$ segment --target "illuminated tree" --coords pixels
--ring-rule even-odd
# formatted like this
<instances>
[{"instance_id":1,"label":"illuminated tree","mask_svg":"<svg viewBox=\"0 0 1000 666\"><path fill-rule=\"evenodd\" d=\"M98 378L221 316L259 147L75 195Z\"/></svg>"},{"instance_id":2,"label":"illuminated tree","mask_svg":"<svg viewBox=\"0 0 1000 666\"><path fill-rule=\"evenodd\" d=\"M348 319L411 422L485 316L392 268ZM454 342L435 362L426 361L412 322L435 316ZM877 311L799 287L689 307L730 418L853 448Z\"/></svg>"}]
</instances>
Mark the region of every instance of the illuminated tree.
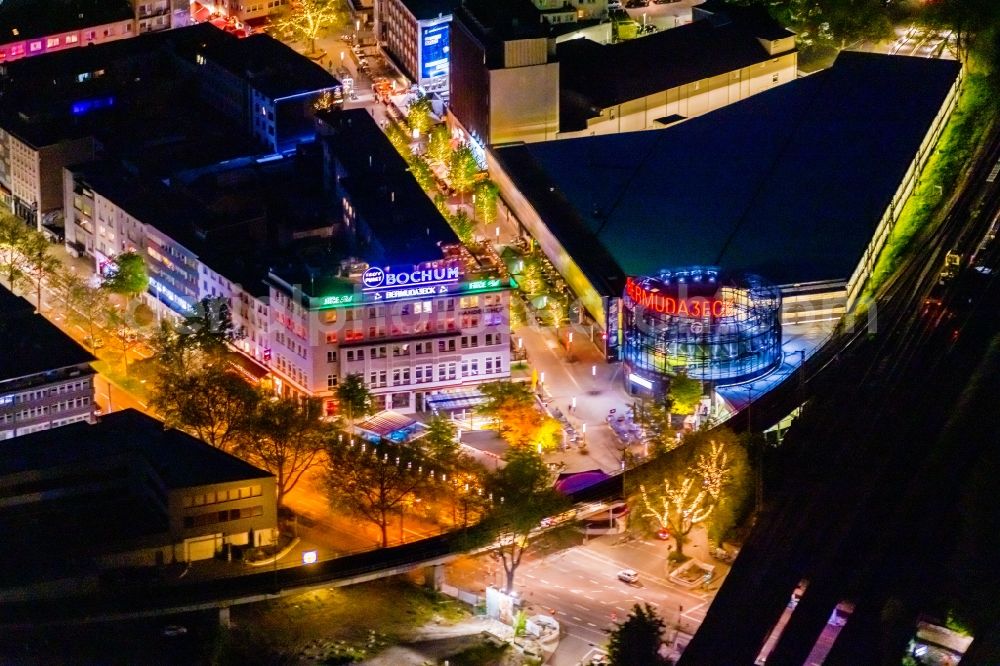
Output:
<instances>
[{"instance_id":1,"label":"illuminated tree","mask_svg":"<svg viewBox=\"0 0 1000 666\"><path fill-rule=\"evenodd\" d=\"M330 431L322 421L322 404L318 399L277 397L258 401L254 412L244 428L238 432L234 454L274 474L276 478L277 502L281 507L284 497L294 488L305 473L321 462L320 454L324 449Z\"/></svg>"},{"instance_id":2,"label":"illuminated tree","mask_svg":"<svg viewBox=\"0 0 1000 666\"><path fill-rule=\"evenodd\" d=\"M474 190L475 202L475 209L479 220L485 225L490 225L496 220L497 214L497 204L499 197L499 188L492 180L482 180L477 183Z\"/></svg>"},{"instance_id":3,"label":"illuminated tree","mask_svg":"<svg viewBox=\"0 0 1000 666\"><path fill-rule=\"evenodd\" d=\"M431 129L429 136L427 154L430 159L438 163L443 164L447 163L452 150L451 143L451 134L446 124L438 124Z\"/></svg>"},{"instance_id":4,"label":"illuminated tree","mask_svg":"<svg viewBox=\"0 0 1000 666\"><path fill-rule=\"evenodd\" d=\"M682 415L688 415L693 414L702 397L701 381L689 378L683 371L670 379L669 396L673 411Z\"/></svg>"},{"instance_id":5,"label":"illuminated tree","mask_svg":"<svg viewBox=\"0 0 1000 666\"><path fill-rule=\"evenodd\" d=\"M709 451L698 456L695 464L682 475L675 478L663 478L662 491L651 497L644 484L639 487L644 510L641 516L653 519L661 529L668 530L675 539L678 557L683 557L683 544L692 528L708 519L722 496L723 489L730 481L730 468L725 444L712 442Z\"/></svg>"},{"instance_id":6,"label":"illuminated tree","mask_svg":"<svg viewBox=\"0 0 1000 666\"><path fill-rule=\"evenodd\" d=\"M425 461L410 448L395 448L390 452L386 446L380 447L364 442L343 441L340 437L336 442L331 439L328 449L328 464L325 476L327 492L331 505L378 527L381 535L381 547L388 547L388 525L398 511L402 525L404 507L415 500L419 491L429 484L441 482L441 474L431 469Z\"/></svg>"},{"instance_id":7,"label":"illuminated tree","mask_svg":"<svg viewBox=\"0 0 1000 666\"><path fill-rule=\"evenodd\" d=\"M206 297L196 303L191 314L187 315L177 328L178 344L210 355L223 353L228 350L228 345L241 337L234 329L228 299L223 297Z\"/></svg>"},{"instance_id":8,"label":"illuminated tree","mask_svg":"<svg viewBox=\"0 0 1000 666\"><path fill-rule=\"evenodd\" d=\"M637 406L637 420L643 427L646 442L649 446L650 455L659 456L677 447L678 441L672 425L671 414L672 404L668 397L668 400L647 402Z\"/></svg>"},{"instance_id":9,"label":"illuminated tree","mask_svg":"<svg viewBox=\"0 0 1000 666\"><path fill-rule=\"evenodd\" d=\"M515 574L525 553L530 549L532 532L539 527L544 518L554 516L569 508L570 502L552 488L550 474L544 462L538 454L529 450L512 450L508 453L505 467L490 476L486 481L487 495L493 505L481 526L502 561L506 577L505 589L508 594L513 591Z\"/></svg>"},{"instance_id":10,"label":"illuminated tree","mask_svg":"<svg viewBox=\"0 0 1000 666\"><path fill-rule=\"evenodd\" d=\"M467 144L463 144L452 152L449 159L448 178L451 187L457 192L463 195L471 190L475 182L475 178L479 171L479 167L472 149Z\"/></svg>"},{"instance_id":11,"label":"illuminated tree","mask_svg":"<svg viewBox=\"0 0 1000 666\"><path fill-rule=\"evenodd\" d=\"M432 106L430 97L423 95L418 95L410 104L407 110L407 123L412 130L416 130L420 134L424 134L431 127L432 121Z\"/></svg>"},{"instance_id":12,"label":"illuminated tree","mask_svg":"<svg viewBox=\"0 0 1000 666\"><path fill-rule=\"evenodd\" d=\"M292 40L301 41L310 45L306 55L313 55L317 53L316 40L321 30L325 27L343 22L342 6L339 0L296 0L292 3L290 12L273 21L271 30L281 38Z\"/></svg>"},{"instance_id":13,"label":"illuminated tree","mask_svg":"<svg viewBox=\"0 0 1000 666\"><path fill-rule=\"evenodd\" d=\"M480 385L479 390L486 397L486 401L477 408L478 413L493 419L500 434L512 447L537 449L539 445L545 450L549 450L559 443L561 436L561 428L558 422L537 410L535 397L528 384L523 382L497 381Z\"/></svg>"},{"instance_id":14,"label":"illuminated tree","mask_svg":"<svg viewBox=\"0 0 1000 666\"><path fill-rule=\"evenodd\" d=\"M460 241L466 246L472 246L475 242L475 223L469 216L464 209L459 209L455 214L449 217L452 227Z\"/></svg>"}]
</instances>

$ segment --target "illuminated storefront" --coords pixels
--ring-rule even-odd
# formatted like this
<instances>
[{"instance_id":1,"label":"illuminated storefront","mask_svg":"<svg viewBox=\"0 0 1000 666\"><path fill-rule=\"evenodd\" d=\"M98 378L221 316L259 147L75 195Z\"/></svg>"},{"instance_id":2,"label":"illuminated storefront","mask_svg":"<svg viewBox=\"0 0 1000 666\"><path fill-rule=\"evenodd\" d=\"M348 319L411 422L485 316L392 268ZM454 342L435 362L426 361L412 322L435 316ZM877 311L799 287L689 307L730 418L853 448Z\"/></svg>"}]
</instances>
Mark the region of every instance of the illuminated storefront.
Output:
<instances>
[{"instance_id":1,"label":"illuminated storefront","mask_svg":"<svg viewBox=\"0 0 1000 666\"><path fill-rule=\"evenodd\" d=\"M627 278L622 304L623 358L625 362L626 380L631 391L662 395L666 390L671 377L683 372L692 378L719 384L737 383L763 375L778 365L781 359L780 291L758 276L749 274L728 275L713 267L689 267L662 271L656 276Z\"/></svg>"}]
</instances>

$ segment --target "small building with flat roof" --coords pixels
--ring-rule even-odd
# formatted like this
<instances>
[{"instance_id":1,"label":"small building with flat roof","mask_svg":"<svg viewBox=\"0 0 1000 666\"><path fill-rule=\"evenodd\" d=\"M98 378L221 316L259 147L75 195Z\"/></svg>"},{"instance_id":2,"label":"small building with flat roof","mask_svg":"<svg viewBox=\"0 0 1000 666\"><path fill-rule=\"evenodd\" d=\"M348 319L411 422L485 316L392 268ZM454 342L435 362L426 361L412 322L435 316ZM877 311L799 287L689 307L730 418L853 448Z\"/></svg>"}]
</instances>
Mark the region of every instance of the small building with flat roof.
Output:
<instances>
[{"instance_id":1,"label":"small building with flat roof","mask_svg":"<svg viewBox=\"0 0 1000 666\"><path fill-rule=\"evenodd\" d=\"M0 579L8 589L36 579L69 571L94 573L109 568L144 566L208 559L220 552L225 545L256 546L272 544L278 535L275 476L132 409L105 415L95 424L79 423L10 440L0 445L0 527L5 535L19 535L0 544Z\"/></svg>"},{"instance_id":2,"label":"small building with flat roof","mask_svg":"<svg viewBox=\"0 0 1000 666\"><path fill-rule=\"evenodd\" d=\"M35 311L32 304L0 285L0 369L0 441L81 421L92 422L94 417L94 371L89 364L97 359L73 339ZM6 449L0 443L0 458Z\"/></svg>"},{"instance_id":3,"label":"small building with flat roof","mask_svg":"<svg viewBox=\"0 0 1000 666\"><path fill-rule=\"evenodd\" d=\"M489 152L491 172L507 205L537 241L608 338L608 356L616 356L621 296L627 276L655 275L663 268L703 264L758 274L782 288L784 321L839 317L854 304L957 99L962 70L958 62L844 51L829 69L667 129L541 143L498 146Z\"/></svg>"}]
</instances>

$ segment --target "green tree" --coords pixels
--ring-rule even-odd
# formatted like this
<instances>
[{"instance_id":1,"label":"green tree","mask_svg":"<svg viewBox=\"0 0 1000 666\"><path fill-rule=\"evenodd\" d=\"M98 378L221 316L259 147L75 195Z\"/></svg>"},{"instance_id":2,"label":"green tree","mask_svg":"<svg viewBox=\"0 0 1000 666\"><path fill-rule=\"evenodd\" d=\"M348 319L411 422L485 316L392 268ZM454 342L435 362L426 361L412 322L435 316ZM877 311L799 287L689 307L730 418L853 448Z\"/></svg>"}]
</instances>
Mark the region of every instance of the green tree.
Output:
<instances>
[{"instance_id":1,"label":"green tree","mask_svg":"<svg viewBox=\"0 0 1000 666\"><path fill-rule=\"evenodd\" d=\"M476 183L474 190L475 204L475 208L477 216L480 222L487 226L491 225L495 222L497 215L497 205L499 198L499 187L492 180L483 180Z\"/></svg>"},{"instance_id":2,"label":"green tree","mask_svg":"<svg viewBox=\"0 0 1000 666\"><path fill-rule=\"evenodd\" d=\"M448 167L448 179L452 188L463 196L471 190L475 182L476 176L480 170L472 149L467 144L463 144L451 152Z\"/></svg>"},{"instance_id":3,"label":"green tree","mask_svg":"<svg viewBox=\"0 0 1000 666\"><path fill-rule=\"evenodd\" d=\"M102 287L112 293L125 296L129 301L138 295L143 293L148 289L149 279L144 259L138 252L125 252L114 258L102 282Z\"/></svg>"},{"instance_id":4,"label":"green tree","mask_svg":"<svg viewBox=\"0 0 1000 666\"><path fill-rule=\"evenodd\" d=\"M196 303L192 313L186 316L178 328L179 344L190 347L207 354L220 354L228 350L228 345L239 338L233 326L228 298L221 297L206 297Z\"/></svg>"},{"instance_id":5,"label":"green tree","mask_svg":"<svg viewBox=\"0 0 1000 666\"><path fill-rule=\"evenodd\" d=\"M167 425L185 430L212 446L228 452L232 451L239 435L249 430L258 405L264 397L240 377L228 371L220 364L192 368L178 365L160 371L154 381L150 404L162 417Z\"/></svg>"},{"instance_id":6,"label":"green tree","mask_svg":"<svg viewBox=\"0 0 1000 666\"><path fill-rule=\"evenodd\" d=\"M417 95L410 104L407 110L407 123L412 130L416 130L420 134L426 133L432 124L432 106L430 97L425 95Z\"/></svg>"},{"instance_id":7,"label":"green tree","mask_svg":"<svg viewBox=\"0 0 1000 666\"><path fill-rule=\"evenodd\" d=\"M692 415L702 398L702 389L701 382L690 378L687 374L682 372L671 378L669 388L669 398L672 404L672 410L676 413L683 415Z\"/></svg>"},{"instance_id":8,"label":"green tree","mask_svg":"<svg viewBox=\"0 0 1000 666\"><path fill-rule=\"evenodd\" d=\"M446 124L438 124L431 129L429 134L427 154L430 159L441 164L446 164L452 151L451 140L451 134Z\"/></svg>"},{"instance_id":9,"label":"green tree","mask_svg":"<svg viewBox=\"0 0 1000 666\"><path fill-rule=\"evenodd\" d=\"M353 373L348 375L337 385L336 394L341 410L346 412L348 422L353 423L355 418L361 418L371 413L373 403L371 394L364 381L363 376L359 373Z\"/></svg>"},{"instance_id":10,"label":"green tree","mask_svg":"<svg viewBox=\"0 0 1000 666\"><path fill-rule=\"evenodd\" d=\"M34 281L36 289L36 303L37 311L41 312L41 294L43 282L52 277L62 265L57 258L50 254L50 243L43 233L29 228L27 233L22 242L20 249L24 261L23 265L25 273Z\"/></svg>"},{"instance_id":11,"label":"green tree","mask_svg":"<svg viewBox=\"0 0 1000 666\"><path fill-rule=\"evenodd\" d=\"M536 448L540 445L545 450L549 450L558 444L561 439L561 428L556 420L541 413L537 407L535 398L528 384L523 382L496 381L486 383L479 386L480 391L486 399L484 403L477 407L477 412L493 420L499 433L511 446Z\"/></svg>"},{"instance_id":12,"label":"green tree","mask_svg":"<svg viewBox=\"0 0 1000 666\"><path fill-rule=\"evenodd\" d=\"M9 288L12 292L22 280L26 279L23 251L31 230L21 219L7 212L1 212L0 217L0 266Z\"/></svg>"},{"instance_id":13,"label":"green tree","mask_svg":"<svg viewBox=\"0 0 1000 666\"><path fill-rule=\"evenodd\" d=\"M475 222L471 219L463 208L460 208L455 214L449 217L452 228L463 245L470 247L475 244Z\"/></svg>"},{"instance_id":14,"label":"green tree","mask_svg":"<svg viewBox=\"0 0 1000 666\"><path fill-rule=\"evenodd\" d=\"M308 45L307 56L317 55L316 40L321 30L325 27L343 23L344 15L341 10L342 4L337 0L298 0L290 5L291 10L272 21L269 32L284 39L300 41Z\"/></svg>"},{"instance_id":15,"label":"green tree","mask_svg":"<svg viewBox=\"0 0 1000 666\"><path fill-rule=\"evenodd\" d=\"M104 321L109 304L106 292L90 285L88 280L71 271L63 270L55 273L53 277L53 285L56 298L63 303L69 319L78 323L85 328L87 335L86 343L93 349L98 346L97 332L100 324Z\"/></svg>"},{"instance_id":16,"label":"green tree","mask_svg":"<svg viewBox=\"0 0 1000 666\"><path fill-rule=\"evenodd\" d=\"M144 336L133 310L119 308L109 304L104 310L104 327L111 335L117 346L116 350L120 351L125 374L128 375L129 369L128 354L144 342Z\"/></svg>"},{"instance_id":17,"label":"green tree","mask_svg":"<svg viewBox=\"0 0 1000 666\"><path fill-rule=\"evenodd\" d=\"M996 73L1000 68L998 42L1000 42L1000 15L994 0L938 0L925 3L920 14L921 20L932 29L952 30L958 58L967 63L971 51L979 51L984 60Z\"/></svg>"},{"instance_id":18,"label":"green tree","mask_svg":"<svg viewBox=\"0 0 1000 666\"><path fill-rule=\"evenodd\" d=\"M254 412L244 428L237 433L234 454L274 474L276 478L277 502L280 507L285 497L297 484L305 473L321 462L320 456L330 435L328 426L321 421L322 403L318 399L276 397L258 401Z\"/></svg>"},{"instance_id":19,"label":"green tree","mask_svg":"<svg viewBox=\"0 0 1000 666\"><path fill-rule=\"evenodd\" d=\"M327 491L331 506L377 526L380 531L380 543L383 548L388 546L388 527L395 514L399 512L401 533L404 507L416 499L418 494L430 481L430 467L415 451L406 447L393 448L391 452L385 447L374 446L368 443L335 441L330 438L328 450L328 465L325 476ZM436 472L434 478L441 479Z\"/></svg>"},{"instance_id":20,"label":"green tree","mask_svg":"<svg viewBox=\"0 0 1000 666\"><path fill-rule=\"evenodd\" d=\"M659 456L677 447L678 443L675 431L672 426L671 414L672 404L669 398L661 401L653 401L641 403L636 406L636 419L643 427L645 439L649 447L649 455L654 456Z\"/></svg>"},{"instance_id":21,"label":"green tree","mask_svg":"<svg viewBox=\"0 0 1000 666\"><path fill-rule=\"evenodd\" d=\"M571 505L569 501L553 489L550 474L542 458L530 449L512 449L507 455L506 466L486 478L486 486L492 506L482 524L482 528L500 557L505 571L505 590L509 593L513 591L516 571L525 553L530 549L532 532L539 527L542 519L559 514Z\"/></svg>"},{"instance_id":22,"label":"green tree","mask_svg":"<svg viewBox=\"0 0 1000 666\"><path fill-rule=\"evenodd\" d=\"M639 664L654 666L659 665L666 666L673 663L660 656L659 651L665 626L664 622L649 604L635 604L628 617L614 628L609 636L608 653L611 666L633 666Z\"/></svg>"},{"instance_id":23,"label":"green tree","mask_svg":"<svg viewBox=\"0 0 1000 666\"><path fill-rule=\"evenodd\" d=\"M457 438L457 429L455 424L448 416L436 415L427 422L427 429L423 437L419 440L424 450L430 458L448 469L460 455L460 445Z\"/></svg>"}]
</instances>

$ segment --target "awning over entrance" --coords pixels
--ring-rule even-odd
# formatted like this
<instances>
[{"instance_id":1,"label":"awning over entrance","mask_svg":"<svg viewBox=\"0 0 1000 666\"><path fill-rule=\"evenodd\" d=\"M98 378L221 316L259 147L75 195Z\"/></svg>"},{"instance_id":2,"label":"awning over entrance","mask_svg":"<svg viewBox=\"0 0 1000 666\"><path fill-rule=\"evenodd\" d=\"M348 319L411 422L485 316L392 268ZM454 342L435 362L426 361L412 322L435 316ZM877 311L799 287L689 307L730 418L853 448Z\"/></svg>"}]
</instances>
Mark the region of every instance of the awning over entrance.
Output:
<instances>
[{"instance_id":1,"label":"awning over entrance","mask_svg":"<svg viewBox=\"0 0 1000 666\"><path fill-rule=\"evenodd\" d=\"M354 427L354 431L369 439L387 439L397 442L402 442L407 440L418 430L424 427L415 420L407 416L389 410L385 410L374 415Z\"/></svg>"},{"instance_id":2,"label":"awning over entrance","mask_svg":"<svg viewBox=\"0 0 1000 666\"><path fill-rule=\"evenodd\" d=\"M440 411L451 412L473 408L485 402L486 398L476 389L456 389L452 390L442 391L429 396L425 399L425 404L428 409L435 411Z\"/></svg>"}]
</instances>

